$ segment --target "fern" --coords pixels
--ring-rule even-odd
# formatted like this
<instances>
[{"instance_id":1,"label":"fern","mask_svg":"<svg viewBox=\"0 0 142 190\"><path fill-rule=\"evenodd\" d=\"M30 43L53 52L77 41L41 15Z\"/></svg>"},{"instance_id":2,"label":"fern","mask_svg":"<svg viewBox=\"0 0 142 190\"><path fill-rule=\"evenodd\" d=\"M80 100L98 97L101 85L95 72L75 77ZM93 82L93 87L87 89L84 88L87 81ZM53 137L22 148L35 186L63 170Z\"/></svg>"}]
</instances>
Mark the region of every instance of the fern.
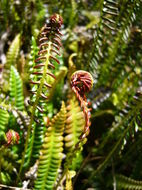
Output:
<instances>
[{"instance_id":1,"label":"fern","mask_svg":"<svg viewBox=\"0 0 142 190\"><path fill-rule=\"evenodd\" d=\"M72 29L77 21L77 4L75 0L70 0L71 6L72 10L71 8L71 13L69 18L69 22L70 24L69 25L71 29Z\"/></svg>"},{"instance_id":2,"label":"fern","mask_svg":"<svg viewBox=\"0 0 142 190\"><path fill-rule=\"evenodd\" d=\"M29 165L31 161L31 160L34 141L35 135L35 133L37 129L34 127L38 126L34 124L34 120L42 127L44 132L44 127L43 115L46 111L46 105L48 92L49 90L48 89L52 87L47 81L47 79L49 76L55 80L55 76L50 71L51 68L54 69L53 61L58 63L59 65L59 60L55 57L59 54L59 50L61 45L60 38L61 34L59 30L61 26L62 22L62 18L59 15L55 14L53 15L52 15L50 19L50 23L45 25L42 29L40 35L40 40L39 38L40 46L39 44L40 49L38 53L38 57L35 61L36 63L34 67L30 69L32 73L30 77L30 82L32 85L32 91L31 89L32 95L30 100L31 110L30 123L28 129L25 146L24 152L20 169L19 174L21 173L23 165L25 161L25 155L27 151L28 145L29 139L30 141L30 136L31 128L33 127L31 146L29 149L30 151L28 161Z\"/></svg>"},{"instance_id":3,"label":"fern","mask_svg":"<svg viewBox=\"0 0 142 190\"><path fill-rule=\"evenodd\" d=\"M98 84L104 85L104 81L107 81L106 86L110 82L111 84L113 76L116 76L116 73L110 69L114 68L116 71L115 67L115 63L119 61L118 60L120 56L117 58L115 56L120 54L118 53L121 47L121 52L127 46L129 39L130 33L130 29L132 25L136 18L135 14L137 11L140 4L139 1L137 6L137 1L128 2L130 1L123 2L119 11L118 6L118 2L116 1L104 1L104 5L102 8L102 15L101 13L102 22L100 22L98 31L94 42L95 44L94 50L90 63L90 72L95 75L93 75L96 80L95 82L99 81L98 82ZM110 26L108 30L105 29L106 25L106 19L108 22L107 26ZM111 25L113 24L114 23L113 29ZM100 68L99 63L101 63L101 67ZM111 41L109 40L111 35ZM104 34L105 36L106 39L104 39ZM111 34L114 33L114 35ZM125 12L124 10L125 7Z\"/></svg>"},{"instance_id":4,"label":"fern","mask_svg":"<svg viewBox=\"0 0 142 190\"><path fill-rule=\"evenodd\" d=\"M90 71L94 78L95 79L97 79L99 74L99 70L100 68L99 64L101 60L106 54L107 53L103 53L104 48L107 48L106 43L107 43L109 38L107 38L111 33L111 31L114 31L117 26L116 20L118 13L117 1L111 0L113 1L102 0L100 3L100 21L98 26L97 31L95 35L93 47L93 51L91 53L89 62L90 64ZM107 26L107 30L106 28ZM95 82L97 82L96 80ZM89 53L90 55L90 52Z\"/></svg>"},{"instance_id":5,"label":"fern","mask_svg":"<svg viewBox=\"0 0 142 190\"><path fill-rule=\"evenodd\" d=\"M3 90L5 91L9 90L9 74L11 73L9 73L11 65L16 66L17 59L19 55L20 45L20 34L18 34L14 39L11 44L8 51L6 60L6 64L4 65L3 76L4 81L3 82L3 86L4 84Z\"/></svg>"},{"instance_id":6,"label":"fern","mask_svg":"<svg viewBox=\"0 0 142 190\"><path fill-rule=\"evenodd\" d=\"M64 102L63 101L62 106L60 112L55 116L54 117L51 121L45 135L44 142L42 146L41 154L39 160L38 172L36 182L35 180L35 185L34 189L48 190L50 189L52 190L56 179L58 170L60 167L61 162L62 158L63 144L63 136L64 127L66 119L66 111Z\"/></svg>"},{"instance_id":7,"label":"fern","mask_svg":"<svg viewBox=\"0 0 142 190\"><path fill-rule=\"evenodd\" d=\"M11 178L9 174L13 172L15 167L15 163L18 157L18 155L10 150L10 149L3 146L0 149L0 180L1 182L5 181L4 183L8 183L6 182L11 181ZM5 178L5 176L7 176L7 181Z\"/></svg>"},{"instance_id":8,"label":"fern","mask_svg":"<svg viewBox=\"0 0 142 190\"><path fill-rule=\"evenodd\" d=\"M116 37L115 38L110 47L108 47L108 53L106 57L106 59L104 59L103 64L100 70L101 75L99 80L100 83L103 84L103 81L107 79L109 79L110 80L106 82L111 82L115 75L116 77L116 69L113 69L119 58L118 58L116 62L116 55L118 55L119 49L120 47L121 49L121 53L127 47L129 39L130 39L130 30L132 26L132 23L135 21L136 17L135 12L138 11L137 8L136 1L132 2L127 2L127 9L126 9L124 14L123 11L124 13L124 8L125 6L121 8L119 17L121 17L118 20L123 16L124 18L122 22L120 25L121 27L117 33ZM103 80L101 77L101 76L103 76ZM112 73L111 75L109 74ZM104 73L106 74L103 74ZM105 77L107 78L104 78Z\"/></svg>"},{"instance_id":9,"label":"fern","mask_svg":"<svg viewBox=\"0 0 142 190\"><path fill-rule=\"evenodd\" d=\"M5 131L6 131L9 118L9 115L7 111L3 109L0 108L0 141L4 140L5 138Z\"/></svg>"},{"instance_id":10,"label":"fern","mask_svg":"<svg viewBox=\"0 0 142 190\"><path fill-rule=\"evenodd\" d=\"M19 74L14 66L11 66L10 77L10 100L13 106L15 106L17 109L22 111L24 108L24 101L23 90L22 81L19 75Z\"/></svg>"},{"instance_id":11,"label":"fern","mask_svg":"<svg viewBox=\"0 0 142 190\"><path fill-rule=\"evenodd\" d=\"M26 129L29 123L29 117L25 111L20 111L15 107L14 107L11 105L12 104L8 105L4 102L3 101L0 105L0 109L1 109L8 112L9 113L11 114L8 114L13 116L13 118L15 118L17 122L21 127Z\"/></svg>"},{"instance_id":12,"label":"fern","mask_svg":"<svg viewBox=\"0 0 142 190\"><path fill-rule=\"evenodd\" d=\"M67 107L67 118L65 130L65 145L67 153L67 155L70 151L70 153L74 150L75 146L78 142L79 141L79 137L81 134L83 130L85 123L83 112L81 110L77 100L74 94L70 92L68 96ZM81 156L79 152L77 157L73 159L72 163L73 164L69 167L74 170L78 167L80 160L81 162L80 158Z\"/></svg>"},{"instance_id":13,"label":"fern","mask_svg":"<svg viewBox=\"0 0 142 190\"><path fill-rule=\"evenodd\" d=\"M122 189L133 190L141 190L142 188L142 181L138 181L131 178L125 177L127 176L120 175L116 175L116 181L118 189Z\"/></svg>"},{"instance_id":14,"label":"fern","mask_svg":"<svg viewBox=\"0 0 142 190\"><path fill-rule=\"evenodd\" d=\"M97 151L94 153L101 152L103 149L104 151L105 146L110 138L115 134L113 133L118 133L118 132L122 126L125 127L119 136L119 139L117 136L117 141L112 147L111 151L108 152L110 153L106 155L104 160L102 160L96 170L92 172L92 173L88 179L89 180L90 180L95 176L103 171L111 163L111 159L114 158L115 160L116 155L118 155L124 147L124 141L126 140L129 133L134 127L135 126L135 122L140 115L141 113L141 103L142 105L141 95L136 101L135 99L131 102L130 109L131 107L130 111L128 106L128 113L123 115L122 120L121 120L115 124L114 125L112 129L111 127L111 132L110 130L108 134L104 139L104 140L101 144Z\"/></svg>"},{"instance_id":15,"label":"fern","mask_svg":"<svg viewBox=\"0 0 142 190\"><path fill-rule=\"evenodd\" d=\"M9 48L7 55L7 59L6 66L5 64L6 69L10 68L11 65L16 66L16 62L19 54L20 46L20 34L16 35L16 36L12 42Z\"/></svg>"}]
</instances>

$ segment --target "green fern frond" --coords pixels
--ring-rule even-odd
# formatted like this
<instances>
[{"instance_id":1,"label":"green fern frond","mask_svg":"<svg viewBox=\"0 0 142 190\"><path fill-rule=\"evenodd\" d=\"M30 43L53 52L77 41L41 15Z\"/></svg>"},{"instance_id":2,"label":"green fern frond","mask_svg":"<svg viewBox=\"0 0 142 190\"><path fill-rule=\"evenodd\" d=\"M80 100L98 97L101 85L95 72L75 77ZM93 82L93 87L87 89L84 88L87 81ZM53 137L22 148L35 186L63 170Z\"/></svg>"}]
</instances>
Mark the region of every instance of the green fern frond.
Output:
<instances>
[{"instance_id":1,"label":"green fern frond","mask_svg":"<svg viewBox=\"0 0 142 190\"><path fill-rule=\"evenodd\" d=\"M12 172L14 168L14 166L13 161L17 159L18 157L18 155L14 153L8 148L2 148L1 151L2 149L1 154L1 168L5 171Z\"/></svg>"},{"instance_id":2,"label":"green fern frond","mask_svg":"<svg viewBox=\"0 0 142 190\"><path fill-rule=\"evenodd\" d=\"M118 52L121 50L121 53L127 47L130 36L130 30L136 18L136 14L138 10L140 3L140 1L130 1L122 2L122 4L120 8L118 7L118 3L117 1L110 1L110 5L109 6L109 1L106 0L104 5L102 8L102 22L100 23L98 31L96 36L97 36L94 40L95 45L93 54L92 55L90 63L90 72L95 75L94 76L95 79L98 80L99 84L103 85L107 85L112 82L112 78L117 76L116 75L115 71L116 65L120 57ZM109 26L114 23L115 27L113 28L111 27L106 30L103 24L107 25L106 24L106 19L110 21L110 17L112 21L107 24ZM108 11L107 10L108 8L113 9ZM105 14L105 13L107 13L107 18ZM115 14L112 12L116 12ZM111 16L108 15L111 14ZM101 67L100 65L101 62Z\"/></svg>"},{"instance_id":3,"label":"green fern frond","mask_svg":"<svg viewBox=\"0 0 142 190\"><path fill-rule=\"evenodd\" d=\"M29 121L29 117L25 111L21 111L17 109L18 108L11 105L12 104L8 105L4 102L3 101L0 105L0 109L1 109L8 112L10 114L14 117L19 125L24 127L26 129L28 127Z\"/></svg>"},{"instance_id":4,"label":"green fern frond","mask_svg":"<svg viewBox=\"0 0 142 190\"><path fill-rule=\"evenodd\" d=\"M65 135L66 133L64 140L65 138L65 145L67 153L67 154L72 152L74 149L76 144L79 140L79 136L80 136L84 128L85 122L84 116L82 111L77 100L75 95L74 94L70 92L68 96L67 107L67 117L65 129ZM77 155L77 157L73 159L72 164L70 167L71 169L75 170L81 160L80 157L81 157L80 152Z\"/></svg>"},{"instance_id":5,"label":"green fern frond","mask_svg":"<svg viewBox=\"0 0 142 190\"><path fill-rule=\"evenodd\" d=\"M63 135L64 127L66 119L66 111L64 102L63 101L62 106L60 112L55 116L54 117L51 121L45 135L44 142L42 146L41 154L39 160L38 172L37 177L34 188L36 190L40 189L41 190L47 190L51 189L52 190L56 179L58 170L60 167L61 162L62 158L63 144Z\"/></svg>"},{"instance_id":6,"label":"green fern frond","mask_svg":"<svg viewBox=\"0 0 142 190\"><path fill-rule=\"evenodd\" d=\"M9 173L5 172L1 172L0 176L1 174L0 178L1 178L0 182L3 184L7 185L11 183L12 182L11 175Z\"/></svg>"},{"instance_id":7,"label":"green fern frond","mask_svg":"<svg viewBox=\"0 0 142 190\"><path fill-rule=\"evenodd\" d=\"M104 58L103 63L103 64L100 69L100 73L101 73L99 81L102 85L103 83L103 81L111 82L112 82L112 77L113 79L115 75L116 77L116 73L115 69L113 69L115 65L115 61L117 65L118 59L116 59L117 54L118 55L120 56L120 54L118 53L121 47L121 52L123 52L127 46L130 38L130 30L132 26L132 23L135 21L136 17L137 8L136 1L133 2L128 2L126 6L122 7L120 11L119 19L117 20L121 20L122 16L124 17L120 24L120 27L113 42L112 42L111 46L108 47L108 50L106 58ZM125 14L123 13L124 11L124 7L125 7ZM110 74L111 72L111 76ZM109 81L108 80L109 78Z\"/></svg>"},{"instance_id":8,"label":"green fern frond","mask_svg":"<svg viewBox=\"0 0 142 190\"><path fill-rule=\"evenodd\" d=\"M20 34L16 35L16 36L12 42L7 53L7 61L5 67L7 69L9 69L11 65L16 66L16 62L19 54L20 46Z\"/></svg>"},{"instance_id":9,"label":"green fern frond","mask_svg":"<svg viewBox=\"0 0 142 190\"><path fill-rule=\"evenodd\" d=\"M104 139L104 140L100 145L99 149L97 150L98 152L103 150L105 144L107 144L108 140L109 139L114 135L114 131L116 133L122 126L126 128L121 132L121 133L115 144L112 148L108 155L104 158L95 171L93 171L91 175L88 179L89 180L94 176L102 172L109 164L110 166L111 160L113 157L114 159L117 154L118 156L118 151L119 153L122 149L122 146L124 149L124 141L126 140L129 133L135 126L135 122L141 114L142 99L141 95L137 100L134 99L131 103L130 107L132 108L128 111L128 113L123 116L119 122L117 121L115 125L113 125L113 129L112 127L108 134Z\"/></svg>"},{"instance_id":10,"label":"green fern frond","mask_svg":"<svg viewBox=\"0 0 142 190\"><path fill-rule=\"evenodd\" d=\"M74 28L72 27L76 24L77 18L77 4L75 0L70 0L71 2L70 1L71 5L71 13L69 19L69 24L70 28Z\"/></svg>"},{"instance_id":11,"label":"green fern frond","mask_svg":"<svg viewBox=\"0 0 142 190\"><path fill-rule=\"evenodd\" d=\"M0 180L2 183L5 178L3 177L6 175L8 175L13 172L13 171L15 167L16 161L18 157L18 155L8 148L7 148L3 146L0 149Z\"/></svg>"},{"instance_id":12,"label":"green fern frond","mask_svg":"<svg viewBox=\"0 0 142 190\"><path fill-rule=\"evenodd\" d=\"M4 64L3 77L3 90L5 91L9 90L9 81L10 69L11 65L16 66L16 62L19 55L20 47L20 34L18 34L14 39L11 44L7 53L6 62L5 66Z\"/></svg>"},{"instance_id":13,"label":"green fern frond","mask_svg":"<svg viewBox=\"0 0 142 190\"><path fill-rule=\"evenodd\" d=\"M35 61L35 63L30 69L30 82L32 86L31 92L32 94L30 100L31 109L30 122L28 129L25 145L25 147L24 151L20 168L19 175L21 174L22 170L25 160L25 155L27 151L28 147L28 143L30 138L31 133L31 129L33 128L31 146L30 150L31 149L28 160L30 165L31 161L34 142L35 134L37 130L38 125L40 125L44 130L44 122L43 117L47 115L44 114L47 112L47 105L46 105L48 97L49 89L53 86L48 83L48 79L49 77L55 80L55 76L52 72L54 71L52 71L55 67L54 63L58 64L60 63L58 59L57 60L57 55L60 55L59 52L61 45L61 34L59 30L61 26L62 22L62 18L57 14L54 14L50 19L50 23L44 25L40 32L38 57ZM51 21L55 18L58 23L58 27ZM34 121L36 121L37 125L34 124ZM57 18L59 17L60 19Z\"/></svg>"},{"instance_id":14,"label":"green fern frond","mask_svg":"<svg viewBox=\"0 0 142 190\"><path fill-rule=\"evenodd\" d=\"M116 184L119 190L120 189L135 190L142 190L142 181L135 180L131 178L121 175L116 175Z\"/></svg>"},{"instance_id":15,"label":"green fern frond","mask_svg":"<svg viewBox=\"0 0 142 190\"><path fill-rule=\"evenodd\" d=\"M8 112L5 110L0 108L0 141L5 139L5 133L7 126L6 125L8 124L9 116Z\"/></svg>"},{"instance_id":16,"label":"green fern frond","mask_svg":"<svg viewBox=\"0 0 142 190\"><path fill-rule=\"evenodd\" d=\"M11 66L10 75L10 100L13 106L15 106L17 109L22 111L24 108L24 103L23 88L22 81L18 72L14 66Z\"/></svg>"},{"instance_id":17,"label":"green fern frond","mask_svg":"<svg viewBox=\"0 0 142 190\"><path fill-rule=\"evenodd\" d=\"M9 69L11 65L15 66L16 64L17 59L19 54L20 46L20 34L17 34L11 44L7 53L7 58L5 67L8 69L8 67Z\"/></svg>"},{"instance_id":18,"label":"green fern frond","mask_svg":"<svg viewBox=\"0 0 142 190\"><path fill-rule=\"evenodd\" d=\"M46 125L42 126L43 125L39 126L41 125L35 123L36 127L35 128L35 134L33 139L33 136L31 136L31 138L29 140L29 147L28 145L29 150L27 151L31 152L32 150L31 160L33 164L39 157L41 146L43 143L43 141L46 129Z\"/></svg>"},{"instance_id":19,"label":"green fern frond","mask_svg":"<svg viewBox=\"0 0 142 190\"><path fill-rule=\"evenodd\" d=\"M100 67L99 65L102 61L102 60L106 54L106 50L104 54L104 49L107 50L105 49L109 46L107 45L106 45L110 39L108 36L111 35L111 40L113 39L113 35L110 34L115 31L116 34L117 23L118 24L116 21L118 16L118 0L117 1L113 0L112 1L106 0L101 0L101 2L99 2L100 12L100 21L98 25L97 31L95 35L93 47L93 51L91 53L89 63L90 61L90 72L93 72L90 74L93 74L94 78L97 78L99 73L99 71L98 71Z\"/></svg>"},{"instance_id":20,"label":"green fern frond","mask_svg":"<svg viewBox=\"0 0 142 190\"><path fill-rule=\"evenodd\" d=\"M19 54L20 46L20 34L17 34L17 35L12 42L7 53L6 60L5 68L8 69L9 69L11 65L15 66L16 64L17 59Z\"/></svg>"}]
</instances>

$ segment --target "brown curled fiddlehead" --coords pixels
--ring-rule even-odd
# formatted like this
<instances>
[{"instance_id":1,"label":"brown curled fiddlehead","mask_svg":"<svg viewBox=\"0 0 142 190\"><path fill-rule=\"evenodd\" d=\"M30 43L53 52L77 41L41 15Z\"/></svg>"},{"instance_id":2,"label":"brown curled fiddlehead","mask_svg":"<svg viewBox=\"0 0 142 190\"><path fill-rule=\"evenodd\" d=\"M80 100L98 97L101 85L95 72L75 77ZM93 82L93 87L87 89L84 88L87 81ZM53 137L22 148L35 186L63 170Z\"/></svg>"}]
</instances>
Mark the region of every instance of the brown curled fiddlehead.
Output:
<instances>
[{"instance_id":1,"label":"brown curled fiddlehead","mask_svg":"<svg viewBox=\"0 0 142 190\"><path fill-rule=\"evenodd\" d=\"M90 108L88 108L88 103L85 94L90 91L93 85L93 79L90 73L87 72L82 70L80 70L75 72L74 72L71 77L71 87L75 94L76 94L77 98L79 101L83 110L83 111L85 118L85 123L84 130L80 137L80 141L81 140L85 139L87 135L88 135L90 130L89 128L91 124L90 119Z\"/></svg>"}]
</instances>

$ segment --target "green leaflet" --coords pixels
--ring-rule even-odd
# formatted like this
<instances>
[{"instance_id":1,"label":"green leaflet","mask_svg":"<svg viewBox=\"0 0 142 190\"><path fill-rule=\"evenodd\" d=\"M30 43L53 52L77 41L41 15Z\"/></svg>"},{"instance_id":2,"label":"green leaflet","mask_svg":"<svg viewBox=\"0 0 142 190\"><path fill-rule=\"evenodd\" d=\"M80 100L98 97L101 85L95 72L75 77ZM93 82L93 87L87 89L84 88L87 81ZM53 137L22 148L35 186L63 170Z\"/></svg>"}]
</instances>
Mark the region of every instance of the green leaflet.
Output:
<instances>
[{"instance_id":1,"label":"green leaflet","mask_svg":"<svg viewBox=\"0 0 142 190\"><path fill-rule=\"evenodd\" d=\"M84 128L85 122L84 115L79 105L78 101L73 93L69 93L68 97L67 106L67 118L66 122L65 131L66 134L64 140L65 138L65 145L67 153L67 154L74 150L76 144L79 140L79 136L80 136ZM78 152L77 157L74 158L72 162L72 166L69 167L74 170L78 167L79 167L80 163L82 159L81 158L81 153L79 153Z\"/></svg>"},{"instance_id":2,"label":"green leaflet","mask_svg":"<svg viewBox=\"0 0 142 190\"><path fill-rule=\"evenodd\" d=\"M58 170L60 167L61 162L62 158L63 144L63 135L64 127L66 119L66 111L64 102L63 101L62 106L60 112L56 115L54 117L51 121L51 122L46 132L44 140L41 151L41 154L39 160L38 172L37 177L34 188L36 190L40 189L41 190L52 190L56 179L57 177Z\"/></svg>"},{"instance_id":3,"label":"green leaflet","mask_svg":"<svg viewBox=\"0 0 142 190\"><path fill-rule=\"evenodd\" d=\"M18 72L14 66L11 66L10 75L10 100L11 102L17 109L22 111L24 108L24 103L23 90L22 81Z\"/></svg>"},{"instance_id":4,"label":"green leaflet","mask_svg":"<svg viewBox=\"0 0 142 190\"><path fill-rule=\"evenodd\" d=\"M121 175L116 175L116 179L117 189L120 190L118 189L122 189L125 190L123 189L132 190L142 190L142 181L135 180L131 178Z\"/></svg>"}]
</instances>

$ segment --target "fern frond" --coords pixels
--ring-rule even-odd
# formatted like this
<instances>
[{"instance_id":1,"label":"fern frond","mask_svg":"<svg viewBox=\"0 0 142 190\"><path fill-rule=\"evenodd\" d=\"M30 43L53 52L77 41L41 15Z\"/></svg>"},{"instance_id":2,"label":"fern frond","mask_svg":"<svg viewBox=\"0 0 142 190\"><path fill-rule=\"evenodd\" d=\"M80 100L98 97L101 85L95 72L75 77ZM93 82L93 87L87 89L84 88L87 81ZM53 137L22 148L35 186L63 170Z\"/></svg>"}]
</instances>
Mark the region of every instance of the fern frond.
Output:
<instances>
[{"instance_id":1,"label":"fern frond","mask_svg":"<svg viewBox=\"0 0 142 190\"><path fill-rule=\"evenodd\" d=\"M61 162L62 158L63 144L63 135L64 127L66 119L66 111L64 102L63 101L62 106L60 112L55 116L54 117L51 121L45 135L44 142L42 146L41 154L39 160L38 172L37 177L34 188L36 190L38 189L43 190L47 190L51 189L52 190L56 179L58 170L60 167Z\"/></svg>"},{"instance_id":2,"label":"fern frond","mask_svg":"<svg viewBox=\"0 0 142 190\"><path fill-rule=\"evenodd\" d=\"M135 180L131 178L121 175L116 175L116 182L118 189L122 189L133 190L142 190L142 181Z\"/></svg>"},{"instance_id":3,"label":"fern frond","mask_svg":"<svg viewBox=\"0 0 142 190\"><path fill-rule=\"evenodd\" d=\"M120 19L122 16L124 17L120 24L120 27L114 40L111 45L111 46L108 47L108 50L106 58L103 60L103 64L100 69L100 73L101 73L99 80L100 83L103 84L103 81L107 80L106 81L111 83L112 82L112 78L116 77L116 72L114 68L117 63L118 63L118 59L116 59L117 54L118 55L120 56L119 52L121 47L121 52L123 52L127 46L130 38L131 29L132 25L136 18L136 12L138 11L138 7L140 7L136 5L136 1L132 2L127 2L126 7L125 6L123 8L123 5L120 11L119 20L122 20ZM124 12L124 8L125 7L125 13ZM102 78L100 77L103 76ZM110 74L111 72L111 76ZM109 78L109 81L108 80Z\"/></svg>"},{"instance_id":4,"label":"fern frond","mask_svg":"<svg viewBox=\"0 0 142 190\"><path fill-rule=\"evenodd\" d=\"M71 2L70 1L71 5L71 13L69 19L69 24L70 28L74 28L73 27L75 24L77 20L77 4L75 0L70 0Z\"/></svg>"},{"instance_id":5,"label":"fern frond","mask_svg":"<svg viewBox=\"0 0 142 190\"><path fill-rule=\"evenodd\" d=\"M46 112L47 108L46 104L47 102L49 89L52 87L47 81L48 77L55 79L54 75L50 70L55 68L54 63L55 62L59 64L59 60L55 56L60 55L59 51L61 46L61 35L62 35L59 30L61 26L63 21L61 17L57 14L55 14L51 16L49 24L45 24L45 26L41 29L39 43L40 43L39 48L38 57L35 61L35 66L31 68L30 82L32 86L32 90L31 91L32 95L30 100L31 108L30 124L29 125L26 140L24 152L20 169L20 173L21 173L25 158L25 154L27 150L28 146L28 143L30 139L31 128L33 127L32 139L31 144L31 150L29 156L30 156L28 160L31 160L33 147L34 139L35 137L36 125L33 126L34 121L36 121L38 125L42 126L44 132L44 130L43 125L44 127L43 114Z\"/></svg>"},{"instance_id":6,"label":"fern frond","mask_svg":"<svg viewBox=\"0 0 142 190\"><path fill-rule=\"evenodd\" d=\"M105 144L107 144L108 140L109 139L114 135L114 131L116 133L121 127L125 127L123 131L122 129L120 136L119 134L119 138L117 138L117 142L112 146L111 150L108 155L104 158L95 171L93 171L91 175L88 179L89 180L94 176L95 176L100 173L111 163L111 159L114 158L114 160L117 154L118 156L118 151L119 153L122 149L122 146L124 149L124 141L126 140L129 133L134 127L135 126L135 122L141 114L142 99L141 95L136 101L135 98L127 108L128 110L125 115L121 116L122 117L120 121L119 122L117 121L113 126L106 137L105 137L103 142L100 145L99 149L97 150L98 152L103 150Z\"/></svg>"},{"instance_id":7,"label":"fern frond","mask_svg":"<svg viewBox=\"0 0 142 190\"><path fill-rule=\"evenodd\" d=\"M7 126L6 127L7 123L8 125L9 115L7 111L0 108L0 140L4 140L5 138L5 133Z\"/></svg>"},{"instance_id":8,"label":"fern frond","mask_svg":"<svg viewBox=\"0 0 142 190\"><path fill-rule=\"evenodd\" d=\"M16 62L19 55L20 47L20 34L18 34L14 39L11 44L7 53L6 62L5 66L4 64L3 74L2 72L3 80L3 89L4 91L8 91L9 90L9 86L10 70L11 65L16 66Z\"/></svg>"},{"instance_id":9,"label":"fern frond","mask_svg":"<svg viewBox=\"0 0 142 190\"><path fill-rule=\"evenodd\" d=\"M116 22L118 14L118 0L116 1L112 0L112 1L105 0L101 0L100 5L100 21L98 26L97 31L94 38L93 51L91 52L90 61L90 71L94 78L95 79L98 77L99 71L100 66L99 66L101 59L107 54L103 52L105 47L106 48L107 48L106 44L110 38L108 38L108 35L115 31L118 23ZM111 39L113 39L113 34L112 37Z\"/></svg>"},{"instance_id":10,"label":"fern frond","mask_svg":"<svg viewBox=\"0 0 142 190\"><path fill-rule=\"evenodd\" d=\"M7 61L5 67L6 69L10 68L11 65L16 66L16 62L19 54L20 46L20 34L16 35L16 36L12 42L7 53Z\"/></svg>"},{"instance_id":11,"label":"fern frond","mask_svg":"<svg viewBox=\"0 0 142 190\"><path fill-rule=\"evenodd\" d=\"M18 155L8 148L7 148L3 146L0 149L0 181L2 182L4 179L4 174L7 175L8 175L13 172L13 171L15 167L16 161L18 157Z\"/></svg>"},{"instance_id":12,"label":"fern frond","mask_svg":"<svg viewBox=\"0 0 142 190\"><path fill-rule=\"evenodd\" d=\"M90 63L90 71L96 80L95 82L99 82L98 86L99 85L108 85L108 82L112 83L112 77L116 78L116 73L114 71L117 63L120 57L118 52L124 50L126 46L127 47L130 36L130 30L132 26L132 23L135 21L136 17L136 13L139 7L140 3L139 1L127 1L122 2L122 4L120 8L118 6L118 1L110 1L104 0L104 6L102 6L102 12L101 19L102 17L102 22L100 22L99 28L97 32L96 37L94 40L95 45L94 49ZM105 27L108 20L109 22L106 26L110 26L106 31ZM114 24L114 26L112 29L112 24ZM100 65L101 62L101 67Z\"/></svg>"},{"instance_id":13,"label":"fern frond","mask_svg":"<svg viewBox=\"0 0 142 190\"><path fill-rule=\"evenodd\" d=\"M1 175L0 179L1 178L0 182L3 184L7 185L11 183L12 179L11 180L11 175L6 172L1 172L0 176Z\"/></svg>"},{"instance_id":14,"label":"fern frond","mask_svg":"<svg viewBox=\"0 0 142 190\"><path fill-rule=\"evenodd\" d=\"M80 107L76 97L73 93L70 92L68 96L67 107L67 117L65 129L65 135L66 133L64 140L65 138L65 145L67 153L72 152L74 150L75 146L78 142L79 141L79 137L81 134L84 128L85 122L84 115ZM80 159L78 159L78 155L77 157L73 159L72 164L70 167L71 169L75 170L78 164L78 161L80 161Z\"/></svg>"},{"instance_id":15,"label":"fern frond","mask_svg":"<svg viewBox=\"0 0 142 190\"><path fill-rule=\"evenodd\" d=\"M13 106L15 106L17 109L22 111L24 108L24 103L23 88L22 81L18 72L14 66L11 66L10 75L10 100Z\"/></svg>"},{"instance_id":16,"label":"fern frond","mask_svg":"<svg viewBox=\"0 0 142 190\"><path fill-rule=\"evenodd\" d=\"M7 105L5 102L0 104L0 109L1 109L8 112L9 113L14 117L19 125L20 126L25 128L25 130L28 126L29 122L29 117L25 111L21 111L17 109L18 108L11 106L13 105Z\"/></svg>"},{"instance_id":17,"label":"fern frond","mask_svg":"<svg viewBox=\"0 0 142 190\"><path fill-rule=\"evenodd\" d=\"M1 151L2 149L1 154L1 168L5 171L12 172L14 168L14 166L13 161L17 159L18 157L18 155L14 153L8 148L2 148Z\"/></svg>"}]
</instances>

